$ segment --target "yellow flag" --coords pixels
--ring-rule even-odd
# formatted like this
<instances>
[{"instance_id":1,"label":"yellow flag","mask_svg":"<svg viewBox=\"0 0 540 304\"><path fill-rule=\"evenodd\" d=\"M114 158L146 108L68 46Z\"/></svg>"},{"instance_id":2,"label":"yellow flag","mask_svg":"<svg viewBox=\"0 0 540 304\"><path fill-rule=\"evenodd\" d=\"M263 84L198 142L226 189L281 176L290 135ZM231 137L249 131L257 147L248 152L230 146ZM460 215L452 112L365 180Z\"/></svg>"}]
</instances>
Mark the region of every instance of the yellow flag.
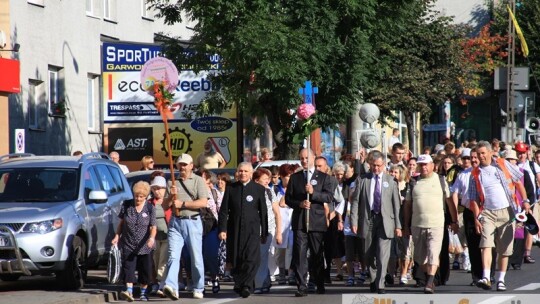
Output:
<instances>
[{"instance_id":1,"label":"yellow flag","mask_svg":"<svg viewBox=\"0 0 540 304\"><path fill-rule=\"evenodd\" d=\"M512 19L516 32L520 40L521 44L521 49L525 57L527 57L529 53L529 50L525 39L517 21L509 5L507 5L507 7L509 14Z\"/></svg>"}]
</instances>

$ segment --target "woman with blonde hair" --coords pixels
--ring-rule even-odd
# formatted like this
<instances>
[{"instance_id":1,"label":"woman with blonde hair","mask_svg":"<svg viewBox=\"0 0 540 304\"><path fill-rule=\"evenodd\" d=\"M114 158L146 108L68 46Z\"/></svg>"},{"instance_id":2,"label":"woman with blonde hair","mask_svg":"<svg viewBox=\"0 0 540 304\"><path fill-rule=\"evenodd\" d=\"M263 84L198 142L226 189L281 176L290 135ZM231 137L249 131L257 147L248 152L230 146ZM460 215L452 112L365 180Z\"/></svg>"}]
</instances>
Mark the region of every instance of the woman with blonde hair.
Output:
<instances>
[{"instance_id":1,"label":"woman with blonde hair","mask_svg":"<svg viewBox=\"0 0 540 304\"><path fill-rule=\"evenodd\" d=\"M413 249L412 236L409 235L396 238L397 245L399 249L400 283L402 285L407 284L409 279L408 272L411 267L413 263L412 256ZM410 175L406 167L398 164L399 165L392 165L389 170L389 173L395 178L397 182L401 200L400 216L400 220L402 223L404 222L403 207L404 200L407 192L410 178ZM392 265L390 262L388 266Z\"/></svg>"},{"instance_id":2,"label":"woman with blonde hair","mask_svg":"<svg viewBox=\"0 0 540 304\"><path fill-rule=\"evenodd\" d=\"M143 171L149 170L153 170L154 168L154 161L152 156L147 156L149 155L142 157L141 164L142 166L140 170Z\"/></svg>"}]
</instances>

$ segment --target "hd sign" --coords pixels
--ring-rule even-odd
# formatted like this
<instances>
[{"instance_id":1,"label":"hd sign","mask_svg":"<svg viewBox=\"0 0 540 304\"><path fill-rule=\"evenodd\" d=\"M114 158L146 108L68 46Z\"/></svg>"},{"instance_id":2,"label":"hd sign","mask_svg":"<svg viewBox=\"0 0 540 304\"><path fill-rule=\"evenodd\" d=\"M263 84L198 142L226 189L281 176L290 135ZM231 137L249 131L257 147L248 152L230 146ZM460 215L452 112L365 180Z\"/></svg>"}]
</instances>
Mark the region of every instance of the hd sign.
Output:
<instances>
[{"instance_id":1,"label":"hd sign","mask_svg":"<svg viewBox=\"0 0 540 304\"><path fill-rule=\"evenodd\" d=\"M161 56L161 46L129 43L103 43L102 55L103 105L105 135L108 152L116 150L120 153L122 161L139 161L145 155L152 156L158 166L167 164L169 152L175 157L183 153L190 153L194 158L202 151L206 138L211 138L222 144L216 146L228 163L227 167L234 168L237 163L237 117L235 107L217 116L199 118L195 117L195 111L206 94L218 88L211 81L209 76L219 71L219 55L210 55L208 69L196 73L190 69L178 67L178 82L173 92L175 96L171 102L171 110L174 116L169 122L171 137L171 151L169 151L165 141L165 131L161 117L154 105L154 98L146 92L141 81L141 70L146 61ZM127 138L140 132L140 128L150 128L145 138L152 138L145 149L136 146L136 140L129 147ZM139 145L143 141L139 137Z\"/></svg>"}]
</instances>

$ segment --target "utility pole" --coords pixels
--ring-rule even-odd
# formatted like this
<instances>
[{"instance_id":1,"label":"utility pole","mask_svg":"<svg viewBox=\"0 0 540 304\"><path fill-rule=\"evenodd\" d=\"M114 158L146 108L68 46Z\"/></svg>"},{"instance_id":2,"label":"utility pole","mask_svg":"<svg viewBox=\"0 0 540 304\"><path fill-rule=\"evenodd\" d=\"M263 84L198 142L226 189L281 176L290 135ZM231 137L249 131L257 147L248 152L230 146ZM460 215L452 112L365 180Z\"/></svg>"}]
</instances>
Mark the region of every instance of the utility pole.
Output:
<instances>
[{"instance_id":1,"label":"utility pole","mask_svg":"<svg viewBox=\"0 0 540 304\"><path fill-rule=\"evenodd\" d=\"M515 101L514 78L515 56L515 28L511 17L509 14L508 21L508 49L507 72L507 107L506 111L507 115L507 137L506 141L511 144L512 144L516 136L516 132L517 122L515 109L514 105ZM509 3L513 14L515 15L515 9L516 7L515 0L510 0Z\"/></svg>"}]
</instances>

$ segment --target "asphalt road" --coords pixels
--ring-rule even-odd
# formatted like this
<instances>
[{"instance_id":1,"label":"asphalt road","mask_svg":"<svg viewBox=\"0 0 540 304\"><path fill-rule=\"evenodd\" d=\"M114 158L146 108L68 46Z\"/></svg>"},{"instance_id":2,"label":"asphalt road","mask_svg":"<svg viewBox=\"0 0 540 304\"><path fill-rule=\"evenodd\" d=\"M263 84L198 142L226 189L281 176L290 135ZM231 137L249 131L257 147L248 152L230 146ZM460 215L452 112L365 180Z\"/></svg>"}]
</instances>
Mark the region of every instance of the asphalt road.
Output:
<instances>
[{"instance_id":1,"label":"asphalt road","mask_svg":"<svg viewBox=\"0 0 540 304\"><path fill-rule=\"evenodd\" d=\"M209 287L204 299L200 300L192 299L190 293L184 292L180 294L180 302L217 304L226 303L307 303L311 304L324 303L369 303L378 304L393 303L457 303L461 304L474 303L519 303L538 303L537 295L540 291L540 249L535 247L532 255L538 262L534 264L524 264L521 270L509 270L506 277L507 292L486 291L474 286L469 286L471 279L469 274L462 270L453 270L447 286L437 286L435 295L423 295L423 289L414 287L414 280L404 286L396 285L388 287L386 295L378 295L369 293L369 286L367 282L362 286L346 287L343 281L333 281L332 285L327 285L327 291L326 295L311 294L304 298L294 298L295 287L286 285L274 285L269 294L261 295L253 295L247 299L239 298L232 290L232 283L223 282L221 292L213 295ZM122 290L122 285L111 285L107 283L104 269L90 271L86 287L77 292L68 292L58 291L55 285L54 277L24 277L16 282L0 282L0 304L69 303L94 303L123 302L118 299L118 292ZM151 297L150 301L170 302L171 300Z\"/></svg>"}]
</instances>

